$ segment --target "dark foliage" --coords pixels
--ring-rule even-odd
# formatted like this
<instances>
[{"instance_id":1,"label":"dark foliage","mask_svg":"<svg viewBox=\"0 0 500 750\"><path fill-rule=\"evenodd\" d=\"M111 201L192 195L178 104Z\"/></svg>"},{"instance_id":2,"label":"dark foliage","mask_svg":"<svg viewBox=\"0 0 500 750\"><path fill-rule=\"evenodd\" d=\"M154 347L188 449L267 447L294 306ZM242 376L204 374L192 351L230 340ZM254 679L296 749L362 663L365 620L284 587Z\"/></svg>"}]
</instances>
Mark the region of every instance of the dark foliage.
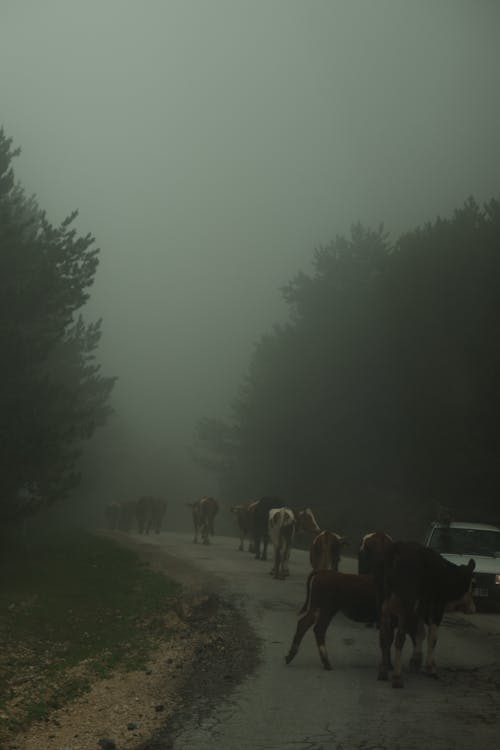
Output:
<instances>
[{"instance_id":1,"label":"dark foliage","mask_svg":"<svg viewBox=\"0 0 500 750\"><path fill-rule=\"evenodd\" d=\"M416 503L425 514L432 515L438 502L451 506L456 514L500 520L497 500L500 490L500 440L497 426L500 416L500 338L500 203L495 200L481 208L471 199L449 219L440 219L405 235L390 247L382 228L374 232L355 225L349 238L341 237L315 253L313 275L300 274L283 290L290 309L290 322L259 340L248 375L232 408L232 421L225 430L234 437L229 452L220 440L221 424L213 431L206 420L200 437L221 460L218 468L222 487L234 497L250 497L272 491L289 498L314 498L325 505L344 501L347 523L363 512L370 518L369 504L383 499L405 511Z\"/></svg>"},{"instance_id":2,"label":"dark foliage","mask_svg":"<svg viewBox=\"0 0 500 750\"><path fill-rule=\"evenodd\" d=\"M5 523L27 516L67 495L80 482L76 466L82 443L92 435L96 427L104 423L110 411L107 403L115 379L102 376L94 354L100 338L101 321L85 323L79 311L87 301L98 263L98 250L91 235L79 237L73 227L76 212L67 217L58 228L51 225L33 197L29 199L15 181L11 162L20 151L12 149L12 142L0 129L0 350L2 354L0 378L0 517Z\"/></svg>"}]
</instances>

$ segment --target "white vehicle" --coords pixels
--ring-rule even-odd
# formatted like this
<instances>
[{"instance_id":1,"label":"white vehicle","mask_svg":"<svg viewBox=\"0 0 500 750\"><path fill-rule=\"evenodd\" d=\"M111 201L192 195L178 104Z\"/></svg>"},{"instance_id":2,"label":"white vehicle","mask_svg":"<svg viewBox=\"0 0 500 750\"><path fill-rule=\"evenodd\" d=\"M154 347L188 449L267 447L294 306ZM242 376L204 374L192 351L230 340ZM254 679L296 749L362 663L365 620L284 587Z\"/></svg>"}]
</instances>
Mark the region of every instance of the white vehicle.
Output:
<instances>
[{"instance_id":1,"label":"white vehicle","mask_svg":"<svg viewBox=\"0 0 500 750\"><path fill-rule=\"evenodd\" d=\"M423 544L436 550L446 559L456 564L466 564L471 557L475 560L476 567L474 572L472 593L476 605L481 608L500 608L500 528L488 524L461 522L453 522L447 523L433 522L428 530Z\"/></svg>"}]
</instances>

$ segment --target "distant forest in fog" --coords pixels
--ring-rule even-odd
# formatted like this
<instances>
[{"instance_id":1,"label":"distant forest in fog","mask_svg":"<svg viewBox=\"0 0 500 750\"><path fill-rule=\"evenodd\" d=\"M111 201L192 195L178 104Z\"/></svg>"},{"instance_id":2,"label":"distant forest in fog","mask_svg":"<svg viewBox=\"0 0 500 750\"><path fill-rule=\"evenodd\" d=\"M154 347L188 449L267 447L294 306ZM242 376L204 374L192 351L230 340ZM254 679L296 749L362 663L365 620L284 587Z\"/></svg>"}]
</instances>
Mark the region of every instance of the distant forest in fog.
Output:
<instances>
[{"instance_id":1,"label":"distant forest in fog","mask_svg":"<svg viewBox=\"0 0 500 750\"><path fill-rule=\"evenodd\" d=\"M219 477L221 496L236 502L265 494L278 494L290 502L309 503L323 510L323 520L338 529L383 525L401 533L433 517L439 504L450 507L455 515L499 523L500 465L500 338L500 201L492 200L482 208L471 198L448 219L440 218L389 243L383 227L375 231L355 224L349 237L341 236L315 252L312 275L300 273L282 290L289 309L289 321L258 340L246 379L231 406L230 419L206 417L198 422L192 448L195 459Z\"/></svg>"}]
</instances>

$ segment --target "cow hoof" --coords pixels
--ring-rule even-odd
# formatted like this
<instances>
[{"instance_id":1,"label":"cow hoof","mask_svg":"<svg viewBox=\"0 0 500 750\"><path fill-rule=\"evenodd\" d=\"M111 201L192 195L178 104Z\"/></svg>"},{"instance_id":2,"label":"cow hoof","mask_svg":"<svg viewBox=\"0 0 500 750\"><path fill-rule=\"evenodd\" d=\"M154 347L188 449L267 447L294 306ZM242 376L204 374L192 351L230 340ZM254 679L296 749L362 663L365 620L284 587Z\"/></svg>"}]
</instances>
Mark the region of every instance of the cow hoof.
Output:
<instances>
[{"instance_id":1,"label":"cow hoof","mask_svg":"<svg viewBox=\"0 0 500 750\"><path fill-rule=\"evenodd\" d=\"M402 677L393 677L392 680L392 687L395 688L403 688L403 682L401 678Z\"/></svg>"},{"instance_id":2,"label":"cow hoof","mask_svg":"<svg viewBox=\"0 0 500 750\"><path fill-rule=\"evenodd\" d=\"M329 662L323 662L323 666L326 671L332 671L333 667L332 666Z\"/></svg>"},{"instance_id":3,"label":"cow hoof","mask_svg":"<svg viewBox=\"0 0 500 750\"><path fill-rule=\"evenodd\" d=\"M411 657L409 664L410 668L414 671L419 671L422 665L422 658L420 657Z\"/></svg>"},{"instance_id":4,"label":"cow hoof","mask_svg":"<svg viewBox=\"0 0 500 750\"><path fill-rule=\"evenodd\" d=\"M380 681L387 681L388 679L388 670L384 669L379 669L377 679Z\"/></svg>"},{"instance_id":5,"label":"cow hoof","mask_svg":"<svg viewBox=\"0 0 500 750\"><path fill-rule=\"evenodd\" d=\"M290 664L290 663L293 659L295 655L294 653L290 652L285 656L285 664Z\"/></svg>"}]
</instances>

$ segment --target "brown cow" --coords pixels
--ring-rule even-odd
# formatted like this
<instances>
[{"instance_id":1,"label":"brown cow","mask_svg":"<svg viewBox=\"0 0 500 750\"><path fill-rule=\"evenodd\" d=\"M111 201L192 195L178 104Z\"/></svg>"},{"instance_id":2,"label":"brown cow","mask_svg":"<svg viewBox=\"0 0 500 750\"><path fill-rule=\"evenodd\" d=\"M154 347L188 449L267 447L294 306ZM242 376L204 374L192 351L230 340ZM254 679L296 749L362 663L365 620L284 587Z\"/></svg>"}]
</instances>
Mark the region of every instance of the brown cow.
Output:
<instances>
[{"instance_id":1,"label":"brown cow","mask_svg":"<svg viewBox=\"0 0 500 750\"><path fill-rule=\"evenodd\" d=\"M472 577L475 566L474 560L470 559L467 565L456 565L443 558L434 550L415 542L396 542L388 552L385 564L385 591L380 628L381 661L378 676L380 680L387 680L390 667L390 651L394 638L395 621L396 625L394 664L391 684L396 688L402 687L401 658L406 634L414 632L416 639L414 653L410 662L412 667L419 668L423 660L422 649L426 624L428 629L425 669L429 675L436 676L436 668L434 654L439 626L445 612L454 611L473 613L475 609L471 593Z\"/></svg>"},{"instance_id":2,"label":"brown cow","mask_svg":"<svg viewBox=\"0 0 500 750\"><path fill-rule=\"evenodd\" d=\"M332 669L325 643L325 637L327 629L336 612L341 611L351 620L361 622L371 621L375 617L376 609L375 587L372 576L361 576L353 574L341 573L331 570L311 571L308 578L306 601L300 612L295 634L288 653L285 658L286 665L290 663L297 653L301 642L308 629L314 625L314 633L321 661L326 670Z\"/></svg>"},{"instance_id":3,"label":"brown cow","mask_svg":"<svg viewBox=\"0 0 500 750\"><path fill-rule=\"evenodd\" d=\"M371 625L379 624L380 619L380 612L385 593L384 589L385 581L385 562L388 554L394 542L391 536L387 532L380 530L368 533L363 536L358 553L358 574L363 575L372 575L375 581L377 600L377 619Z\"/></svg>"},{"instance_id":4,"label":"brown cow","mask_svg":"<svg viewBox=\"0 0 500 750\"><path fill-rule=\"evenodd\" d=\"M341 549L346 543L345 538L340 536L333 531L323 530L313 539L310 550L310 559L311 565L314 571L329 569L338 570L338 565L340 561L340 555Z\"/></svg>"},{"instance_id":5,"label":"brown cow","mask_svg":"<svg viewBox=\"0 0 500 750\"><path fill-rule=\"evenodd\" d=\"M137 501L136 508L136 516L138 527L138 532L148 534L153 531L157 534L161 532L162 523L166 511L167 503L164 499L153 496L143 496Z\"/></svg>"},{"instance_id":6,"label":"brown cow","mask_svg":"<svg viewBox=\"0 0 500 750\"><path fill-rule=\"evenodd\" d=\"M230 508L231 512L235 514L239 532L240 544L238 548L242 552L244 548L244 542L247 537L249 541L248 546L248 552L253 552L254 547L253 534L253 512L258 501L255 500L243 505L235 505Z\"/></svg>"},{"instance_id":7,"label":"brown cow","mask_svg":"<svg viewBox=\"0 0 500 750\"><path fill-rule=\"evenodd\" d=\"M374 575L384 560L388 549L392 546L393 540L391 536L384 531L379 530L368 533L363 536L358 553L358 573L362 575L369 574Z\"/></svg>"},{"instance_id":8,"label":"brown cow","mask_svg":"<svg viewBox=\"0 0 500 750\"><path fill-rule=\"evenodd\" d=\"M214 521L219 509L218 501L212 497L204 496L194 503L188 504L191 507L195 534L193 540L194 544L198 542L198 532L200 532L202 543L208 545L210 542L210 536L214 536Z\"/></svg>"},{"instance_id":9,"label":"brown cow","mask_svg":"<svg viewBox=\"0 0 500 750\"><path fill-rule=\"evenodd\" d=\"M120 513L121 509L120 503L116 502L112 502L105 506L105 516L107 528L110 530L116 530L119 526Z\"/></svg>"}]
</instances>

